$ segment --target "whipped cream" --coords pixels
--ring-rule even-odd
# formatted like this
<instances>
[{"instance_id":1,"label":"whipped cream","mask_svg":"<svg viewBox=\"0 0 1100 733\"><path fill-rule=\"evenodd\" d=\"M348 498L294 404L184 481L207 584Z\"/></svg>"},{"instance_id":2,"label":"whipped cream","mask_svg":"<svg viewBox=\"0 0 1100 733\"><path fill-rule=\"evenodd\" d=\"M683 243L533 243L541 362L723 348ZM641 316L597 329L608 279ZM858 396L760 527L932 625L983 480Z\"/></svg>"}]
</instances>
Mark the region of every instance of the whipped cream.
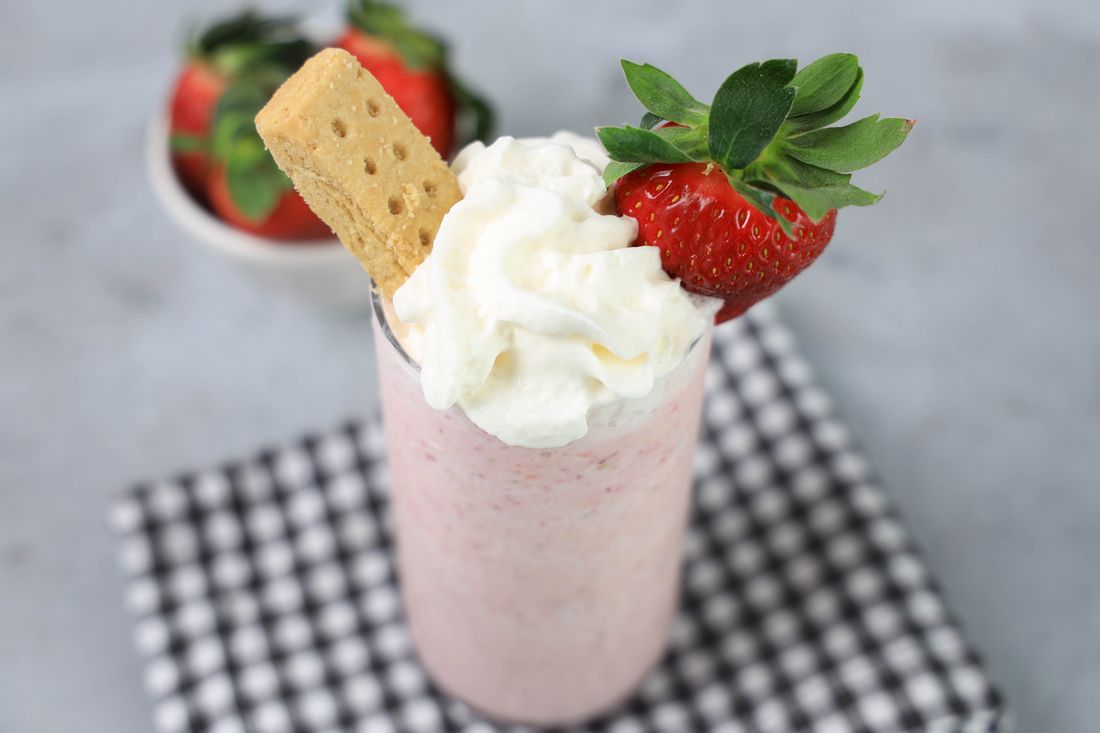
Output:
<instances>
[{"instance_id":1,"label":"whipped cream","mask_svg":"<svg viewBox=\"0 0 1100 733\"><path fill-rule=\"evenodd\" d=\"M597 141L560 132L549 139L500 138L489 146L475 142L461 152L452 165L465 197L450 210L440 226L431 254L393 296L394 311L406 328L402 345L421 366L422 389L428 404L441 411L457 404L475 424L510 445L534 448L558 447L586 435L589 411L620 399L645 397L659 378L675 369L712 320L719 301L691 296L663 271L657 247L629 247L638 233L635 220L613 215L601 173L609 160Z\"/></svg>"}]
</instances>

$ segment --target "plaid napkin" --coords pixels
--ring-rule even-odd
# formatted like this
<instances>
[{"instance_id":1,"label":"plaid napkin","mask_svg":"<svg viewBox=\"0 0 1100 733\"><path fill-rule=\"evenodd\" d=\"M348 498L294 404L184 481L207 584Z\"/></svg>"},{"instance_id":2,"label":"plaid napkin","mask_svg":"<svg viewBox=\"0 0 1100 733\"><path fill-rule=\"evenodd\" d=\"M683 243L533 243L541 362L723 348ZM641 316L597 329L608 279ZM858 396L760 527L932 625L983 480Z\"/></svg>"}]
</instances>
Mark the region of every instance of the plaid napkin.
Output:
<instances>
[{"instance_id":1,"label":"plaid napkin","mask_svg":"<svg viewBox=\"0 0 1100 733\"><path fill-rule=\"evenodd\" d=\"M1000 697L951 615L923 561L785 328L768 306L718 330L709 372L704 430L696 461L697 497L685 548L683 601L666 658L624 707L603 719L569 731L619 733L961 732L1006 731L1010 726ZM376 422L352 424L210 470L137 487L119 498L112 510L139 652L146 658L145 685L153 701L157 731L241 733L519 732L529 728L492 725L433 687L416 660L405 625L394 577L383 431Z\"/></svg>"}]
</instances>

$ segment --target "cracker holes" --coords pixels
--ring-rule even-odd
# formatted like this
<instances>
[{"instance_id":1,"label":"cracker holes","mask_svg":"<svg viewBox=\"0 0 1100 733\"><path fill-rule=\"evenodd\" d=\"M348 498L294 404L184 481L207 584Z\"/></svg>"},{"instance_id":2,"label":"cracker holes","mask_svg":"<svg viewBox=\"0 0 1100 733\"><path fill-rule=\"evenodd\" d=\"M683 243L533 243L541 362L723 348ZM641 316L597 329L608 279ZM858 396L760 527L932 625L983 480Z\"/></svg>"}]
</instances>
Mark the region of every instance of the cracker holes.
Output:
<instances>
[{"instance_id":1,"label":"cracker holes","mask_svg":"<svg viewBox=\"0 0 1100 733\"><path fill-rule=\"evenodd\" d=\"M373 100L368 100L366 106L369 116L374 117L379 116L381 110L377 102Z\"/></svg>"},{"instance_id":2,"label":"cracker holes","mask_svg":"<svg viewBox=\"0 0 1100 733\"><path fill-rule=\"evenodd\" d=\"M422 183L422 187L426 194L430 198L435 198L437 192L437 188L435 184L431 181L426 180Z\"/></svg>"},{"instance_id":3,"label":"cracker holes","mask_svg":"<svg viewBox=\"0 0 1100 733\"><path fill-rule=\"evenodd\" d=\"M432 238L430 233L428 230L421 228L418 232L419 241L422 246L426 247L430 246L432 242Z\"/></svg>"},{"instance_id":4,"label":"cracker holes","mask_svg":"<svg viewBox=\"0 0 1100 733\"><path fill-rule=\"evenodd\" d=\"M395 158L400 161L406 160L407 155L407 150L403 144L399 143L394 143L392 146L392 150Z\"/></svg>"},{"instance_id":5,"label":"cracker holes","mask_svg":"<svg viewBox=\"0 0 1100 733\"><path fill-rule=\"evenodd\" d=\"M403 202L399 197L391 196L388 200L388 207L390 214L395 216L399 215L403 212L404 208Z\"/></svg>"},{"instance_id":6,"label":"cracker holes","mask_svg":"<svg viewBox=\"0 0 1100 733\"><path fill-rule=\"evenodd\" d=\"M377 165L374 160L368 157L364 159L364 170L368 175L372 175L376 174L377 170Z\"/></svg>"},{"instance_id":7,"label":"cracker holes","mask_svg":"<svg viewBox=\"0 0 1100 733\"><path fill-rule=\"evenodd\" d=\"M346 124L338 118L332 121L332 130L337 137L344 138L347 134Z\"/></svg>"}]
</instances>

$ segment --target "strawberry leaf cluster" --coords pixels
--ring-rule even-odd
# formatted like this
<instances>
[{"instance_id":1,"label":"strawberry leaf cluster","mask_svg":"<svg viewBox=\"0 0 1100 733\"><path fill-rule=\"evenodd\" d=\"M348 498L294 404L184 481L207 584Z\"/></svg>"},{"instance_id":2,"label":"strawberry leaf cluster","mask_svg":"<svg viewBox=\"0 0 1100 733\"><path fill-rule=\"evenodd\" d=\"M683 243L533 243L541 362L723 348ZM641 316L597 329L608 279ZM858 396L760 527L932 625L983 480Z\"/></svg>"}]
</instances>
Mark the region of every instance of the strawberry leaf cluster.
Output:
<instances>
[{"instance_id":1,"label":"strawberry leaf cluster","mask_svg":"<svg viewBox=\"0 0 1100 733\"><path fill-rule=\"evenodd\" d=\"M188 44L188 56L210 65L218 72L230 78L270 73L271 68L295 70L316 50L301 34L298 19L292 16L265 17L252 10L246 11L193 34Z\"/></svg>"},{"instance_id":2,"label":"strawberry leaf cluster","mask_svg":"<svg viewBox=\"0 0 1100 733\"><path fill-rule=\"evenodd\" d=\"M254 221L263 221L277 205L282 195L293 188L292 182L278 167L266 149L255 127L255 117L275 91L258 79L241 79L227 89L218 101L215 111L212 144L213 157L225 167L226 181L231 198L243 216Z\"/></svg>"},{"instance_id":3,"label":"strawberry leaf cluster","mask_svg":"<svg viewBox=\"0 0 1100 733\"><path fill-rule=\"evenodd\" d=\"M813 222L820 222L832 209L873 204L883 197L852 185L850 173L876 163L902 144L911 129L914 121L898 118L882 119L876 114L842 127L829 127L849 113L859 99L864 73L855 54L837 53L823 57L799 70L795 60L779 59L749 64L732 73L721 85L709 105L698 100L670 75L651 65L621 62L630 89L647 111L638 126L600 127L596 132L613 161L604 172L608 186L625 174L654 163L712 163L728 180L732 187L761 212L777 220L790 237L791 222L776 213L774 202L779 196L793 200Z\"/></svg>"},{"instance_id":4,"label":"strawberry leaf cluster","mask_svg":"<svg viewBox=\"0 0 1100 733\"><path fill-rule=\"evenodd\" d=\"M206 66L226 83L214 108L209 135L173 134L170 143L176 153L207 152L217 166L224 167L229 191L235 205L246 218L260 222L276 207L282 195L293 188L291 181L278 168L266 150L254 124L254 118L277 87L317 50L303 35L297 18L288 16L267 17L248 10L193 34L188 44L188 55L192 62Z\"/></svg>"}]
</instances>

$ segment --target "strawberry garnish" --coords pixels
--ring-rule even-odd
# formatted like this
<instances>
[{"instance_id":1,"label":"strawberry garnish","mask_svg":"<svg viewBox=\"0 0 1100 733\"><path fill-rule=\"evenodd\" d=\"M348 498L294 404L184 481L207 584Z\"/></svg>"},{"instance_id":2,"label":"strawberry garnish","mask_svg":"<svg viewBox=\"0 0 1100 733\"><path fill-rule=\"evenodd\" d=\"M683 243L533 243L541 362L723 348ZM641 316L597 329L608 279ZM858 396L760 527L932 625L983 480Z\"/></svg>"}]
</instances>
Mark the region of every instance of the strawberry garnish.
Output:
<instances>
[{"instance_id":1,"label":"strawberry garnish","mask_svg":"<svg viewBox=\"0 0 1100 733\"><path fill-rule=\"evenodd\" d=\"M297 31L296 21L291 18L264 18L251 10L192 34L187 47L187 60L176 81L169 104L169 122L172 139L172 155L174 167L185 187L198 198L204 198L211 165L210 151L214 112L218 101L228 85L238 78L259 75L290 74L312 53L312 47Z\"/></svg>"},{"instance_id":2,"label":"strawberry garnish","mask_svg":"<svg viewBox=\"0 0 1100 733\"><path fill-rule=\"evenodd\" d=\"M464 143L474 139L487 140L491 134L492 112L486 101L473 92L450 71L447 46L441 39L412 25L403 10L394 5L374 0L349 0L347 8L348 29L333 45L348 50L374 76L422 133L429 138L442 157L446 158L454 151L456 139Z\"/></svg>"},{"instance_id":3,"label":"strawberry garnish","mask_svg":"<svg viewBox=\"0 0 1100 733\"><path fill-rule=\"evenodd\" d=\"M754 303L774 293L818 257L832 237L838 207L871 205L883 197L851 185L851 173L883 158L903 142L914 124L912 120L871 116L842 127L829 127L846 116L859 98L864 74L854 54L830 54L798 71L795 60L775 60L747 65L727 77L709 106L697 100L672 77L653 66L622 62L629 86L647 111L639 127L599 127L598 134L613 161L604 172L620 213L639 221L638 244L659 247L664 270L690 291L724 299L716 323L740 315Z\"/></svg>"}]
</instances>

